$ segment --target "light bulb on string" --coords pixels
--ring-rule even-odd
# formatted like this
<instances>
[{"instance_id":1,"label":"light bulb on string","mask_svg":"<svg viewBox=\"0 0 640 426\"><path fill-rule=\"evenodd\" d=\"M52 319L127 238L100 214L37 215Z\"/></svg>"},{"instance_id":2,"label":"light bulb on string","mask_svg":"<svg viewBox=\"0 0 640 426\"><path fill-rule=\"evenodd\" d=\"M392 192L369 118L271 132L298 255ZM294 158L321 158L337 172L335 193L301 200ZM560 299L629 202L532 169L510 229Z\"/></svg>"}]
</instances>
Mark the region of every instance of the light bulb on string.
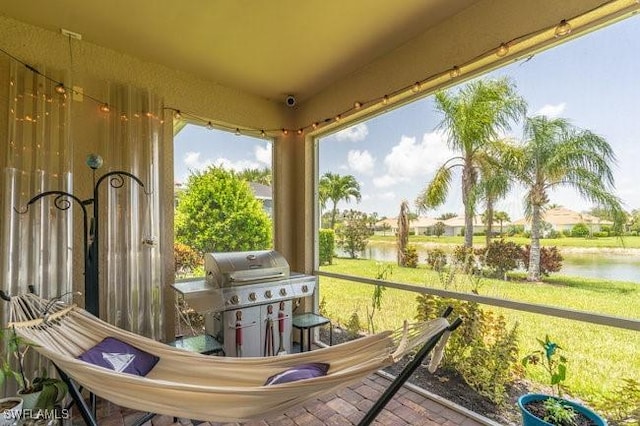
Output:
<instances>
[{"instance_id":1,"label":"light bulb on string","mask_svg":"<svg viewBox=\"0 0 640 426\"><path fill-rule=\"evenodd\" d=\"M182 119L182 115L180 111L181 110L176 110L174 114L174 119L178 120Z\"/></svg>"},{"instance_id":2,"label":"light bulb on string","mask_svg":"<svg viewBox=\"0 0 640 426\"><path fill-rule=\"evenodd\" d=\"M560 37L565 36L571 33L572 29L570 24L564 19L556 26L555 31L555 37Z\"/></svg>"},{"instance_id":3,"label":"light bulb on string","mask_svg":"<svg viewBox=\"0 0 640 426\"><path fill-rule=\"evenodd\" d=\"M389 99L388 95L384 95L382 100L382 104L387 106Z\"/></svg>"},{"instance_id":4,"label":"light bulb on string","mask_svg":"<svg viewBox=\"0 0 640 426\"><path fill-rule=\"evenodd\" d=\"M282 134L286 136L287 134L288 136L288 130L284 128L282 130Z\"/></svg>"},{"instance_id":5,"label":"light bulb on string","mask_svg":"<svg viewBox=\"0 0 640 426\"><path fill-rule=\"evenodd\" d=\"M211 121L208 121L207 125L206 126L207 129L209 130L213 130L213 125Z\"/></svg>"},{"instance_id":6,"label":"light bulb on string","mask_svg":"<svg viewBox=\"0 0 640 426\"><path fill-rule=\"evenodd\" d=\"M267 137L266 136L266 134L264 130L261 130L260 132L260 136L263 138Z\"/></svg>"},{"instance_id":7,"label":"light bulb on string","mask_svg":"<svg viewBox=\"0 0 640 426\"><path fill-rule=\"evenodd\" d=\"M361 108L362 107L362 103L358 101L354 102L354 108L357 110Z\"/></svg>"},{"instance_id":8,"label":"light bulb on string","mask_svg":"<svg viewBox=\"0 0 640 426\"><path fill-rule=\"evenodd\" d=\"M460 69L458 66L454 66L450 71L450 73L449 73L451 78L455 78L460 76Z\"/></svg>"},{"instance_id":9,"label":"light bulb on string","mask_svg":"<svg viewBox=\"0 0 640 426\"><path fill-rule=\"evenodd\" d=\"M64 85L61 83L59 83L59 84L55 86L55 91L60 94L64 94L66 93L66 89Z\"/></svg>"},{"instance_id":10,"label":"light bulb on string","mask_svg":"<svg viewBox=\"0 0 640 426\"><path fill-rule=\"evenodd\" d=\"M496 55L499 57L503 57L507 55L509 51L509 47L506 43L502 43L497 49L496 51Z\"/></svg>"},{"instance_id":11,"label":"light bulb on string","mask_svg":"<svg viewBox=\"0 0 640 426\"><path fill-rule=\"evenodd\" d=\"M413 86L412 87L412 91L415 93L419 92L421 90L421 86L419 82L415 82Z\"/></svg>"},{"instance_id":12,"label":"light bulb on string","mask_svg":"<svg viewBox=\"0 0 640 426\"><path fill-rule=\"evenodd\" d=\"M335 116L335 120L336 122L340 122L341 118L342 118L340 114L339 114Z\"/></svg>"},{"instance_id":13,"label":"light bulb on string","mask_svg":"<svg viewBox=\"0 0 640 426\"><path fill-rule=\"evenodd\" d=\"M100 106L100 111L104 113L109 113L110 111L110 107L108 103L105 103Z\"/></svg>"},{"instance_id":14,"label":"light bulb on string","mask_svg":"<svg viewBox=\"0 0 640 426\"><path fill-rule=\"evenodd\" d=\"M236 128L234 133L236 136L240 136L241 134L240 129L238 128Z\"/></svg>"},{"instance_id":15,"label":"light bulb on string","mask_svg":"<svg viewBox=\"0 0 640 426\"><path fill-rule=\"evenodd\" d=\"M312 125L312 127L314 130L317 129L318 125L317 121L316 123L315 121Z\"/></svg>"},{"instance_id":16,"label":"light bulb on string","mask_svg":"<svg viewBox=\"0 0 640 426\"><path fill-rule=\"evenodd\" d=\"M300 135L304 134L303 133L303 129L301 128L297 130L297 134Z\"/></svg>"}]
</instances>

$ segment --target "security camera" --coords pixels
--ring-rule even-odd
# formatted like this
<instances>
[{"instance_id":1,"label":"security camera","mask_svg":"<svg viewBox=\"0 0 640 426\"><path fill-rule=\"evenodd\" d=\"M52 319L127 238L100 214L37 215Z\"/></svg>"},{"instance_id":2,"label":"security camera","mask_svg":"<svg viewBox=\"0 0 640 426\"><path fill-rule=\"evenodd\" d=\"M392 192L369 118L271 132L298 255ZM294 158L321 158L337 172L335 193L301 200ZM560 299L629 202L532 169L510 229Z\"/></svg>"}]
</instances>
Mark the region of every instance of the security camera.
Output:
<instances>
[{"instance_id":1,"label":"security camera","mask_svg":"<svg viewBox=\"0 0 640 426\"><path fill-rule=\"evenodd\" d=\"M286 105L289 107L294 107L296 104L296 98L292 95L288 95L285 100Z\"/></svg>"}]
</instances>

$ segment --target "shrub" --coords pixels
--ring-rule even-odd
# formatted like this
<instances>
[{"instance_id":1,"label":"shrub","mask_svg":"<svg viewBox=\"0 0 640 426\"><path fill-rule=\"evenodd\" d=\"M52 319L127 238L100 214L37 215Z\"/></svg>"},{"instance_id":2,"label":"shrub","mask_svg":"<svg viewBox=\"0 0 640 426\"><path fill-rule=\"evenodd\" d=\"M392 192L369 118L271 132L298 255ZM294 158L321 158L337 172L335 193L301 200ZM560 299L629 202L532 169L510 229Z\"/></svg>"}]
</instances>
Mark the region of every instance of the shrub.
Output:
<instances>
[{"instance_id":1,"label":"shrub","mask_svg":"<svg viewBox=\"0 0 640 426\"><path fill-rule=\"evenodd\" d=\"M484 259L484 265L492 270L493 275L501 279L505 279L506 273L519 267L522 263L523 250L521 246L513 242L507 241L500 239L491 242L487 247L476 250L476 253Z\"/></svg>"},{"instance_id":2,"label":"shrub","mask_svg":"<svg viewBox=\"0 0 640 426\"><path fill-rule=\"evenodd\" d=\"M604 231L598 231L600 232L595 232L593 233L593 237L598 238L608 237L609 235L609 233Z\"/></svg>"},{"instance_id":3,"label":"shrub","mask_svg":"<svg viewBox=\"0 0 640 426\"><path fill-rule=\"evenodd\" d=\"M519 235L524 233L524 226L522 225L511 225L507 228L507 232L506 230L508 236L512 236Z\"/></svg>"},{"instance_id":4,"label":"shrub","mask_svg":"<svg viewBox=\"0 0 640 426\"><path fill-rule=\"evenodd\" d=\"M545 276L547 276L552 272L557 272L561 270L563 258L556 246L551 247L541 247L540 266L540 273ZM526 245L523 250L523 260L525 268L529 267L530 246Z\"/></svg>"},{"instance_id":5,"label":"shrub","mask_svg":"<svg viewBox=\"0 0 640 426\"><path fill-rule=\"evenodd\" d=\"M441 271L447 264L447 256L443 249L437 248L428 251L426 261L429 266L435 271Z\"/></svg>"},{"instance_id":6,"label":"shrub","mask_svg":"<svg viewBox=\"0 0 640 426\"><path fill-rule=\"evenodd\" d=\"M563 235L567 237L571 237L571 230L568 229L564 229L562 232Z\"/></svg>"},{"instance_id":7,"label":"shrub","mask_svg":"<svg viewBox=\"0 0 640 426\"><path fill-rule=\"evenodd\" d=\"M452 262L460 267L465 273L469 273L473 270L476 263L476 259L474 253L473 248L468 248L462 245L455 247L452 256Z\"/></svg>"},{"instance_id":8,"label":"shrub","mask_svg":"<svg viewBox=\"0 0 640 426\"><path fill-rule=\"evenodd\" d=\"M175 271L175 275L184 275L193 273L195 269L203 264L203 258L196 250L185 244L178 242L174 242L174 249Z\"/></svg>"},{"instance_id":9,"label":"shrub","mask_svg":"<svg viewBox=\"0 0 640 426\"><path fill-rule=\"evenodd\" d=\"M369 227L367 214L359 211L349 210L344 213L344 222L336 229L336 235L338 239L337 244L349 253L350 257L355 259L359 253L365 250L368 243L368 238L372 233Z\"/></svg>"},{"instance_id":10,"label":"shrub","mask_svg":"<svg viewBox=\"0 0 640 426\"><path fill-rule=\"evenodd\" d=\"M518 352L517 339L518 335L517 324L511 329L507 328L505 319L502 315L496 316L493 312L484 310L476 303L457 300L440 298L430 295L421 295L417 297L418 305L417 319L422 321L436 318L449 306L454 308L453 313L465 319L462 324L450 337L445 350L442 368L456 371L477 392L497 404L504 403L507 398L506 387L518 374Z\"/></svg>"},{"instance_id":11,"label":"shrub","mask_svg":"<svg viewBox=\"0 0 640 426\"><path fill-rule=\"evenodd\" d=\"M580 237L584 238L589 236L590 235L590 231L589 227L585 224L584 223L580 223L575 225L574 225L571 230L571 236L574 237Z\"/></svg>"},{"instance_id":12,"label":"shrub","mask_svg":"<svg viewBox=\"0 0 640 426\"><path fill-rule=\"evenodd\" d=\"M405 267L413 268L417 268L418 264L418 253L416 247L412 245L406 247L404 256L405 262Z\"/></svg>"},{"instance_id":13,"label":"shrub","mask_svg":"<svg viewBox=\"0 0 640 426\"><path fill-rule=\"evenodd\" d=\"M617 422L614 424L629 424L627 425L639 424L640 420L640 381L630 378L626 378L620 386L610 396L604 397L596 397L590 398L590 404L599 412L605 415L608 419Z\"/></svg>"},{"instance_id":14,"label":"shrub","mask_svg":"<svg viewBox=\"0 0 640 426\"><path fill-rule=\"evenodd\" d=\"M320 229L319 234L319 261L321 265L332 264L333 257L335 248L335 234L333 229Z\"/></svg>"}]
</instances>

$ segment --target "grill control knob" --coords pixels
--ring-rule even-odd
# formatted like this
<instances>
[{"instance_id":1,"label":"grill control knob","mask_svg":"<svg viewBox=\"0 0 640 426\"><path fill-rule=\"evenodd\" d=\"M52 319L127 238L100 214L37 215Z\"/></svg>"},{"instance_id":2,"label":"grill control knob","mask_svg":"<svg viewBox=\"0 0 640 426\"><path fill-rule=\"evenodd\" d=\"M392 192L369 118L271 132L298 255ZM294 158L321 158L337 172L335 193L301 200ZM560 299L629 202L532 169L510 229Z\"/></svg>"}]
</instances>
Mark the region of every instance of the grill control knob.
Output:
<instances>
[{"instance_id":1,"label":"grill control knob","mask_svg":"<svg viewBox=\"0 0 640 426\"><path fill-rule=\"evenodd\" d=\"M303 285L301 289L304 293L308 292L308 287L307 285Z\"/></svg>"},{"instance_id":2,"label":"grill control knob","mask_svg":"<svg viewBox=\"0 0 640 426\"><path fill-rule=\"evenodd\" d=\"M238 296L236 295L235 295L231 297L230 302L230 303L234 305L238 304L239 300Z\"/></svg>"},{"instance_id":3,"label":"grill control knob","mask_svg":"<svg viewBox=\"0 0 640 426\"><path fill-rule=\"evenodd\" d=\"M255 292L251 292L248 297L250 301L256 301L257 297Z\"/></svg>"},{"instance_id":4,"label":"grill control knob","mask_svg":"<svg viewBox=\"0 0 640 426\"><path fill-rule=\"evenodd\" d=\"M267 290L265 293L265 297L267 298L271 298L272 297L272 293L271 290Z\"/></svg>"},{"instance_id":5,"label":"grill control knob","mask_svg":"<svg viewBox=\"0 0 640 426\"><path fill-rule=\"evenodd\" d=\"M281 288L279 292L280 295L282 296L286 296L287 294L287 292L285 288Z\"/></svg>"}]
</instances>

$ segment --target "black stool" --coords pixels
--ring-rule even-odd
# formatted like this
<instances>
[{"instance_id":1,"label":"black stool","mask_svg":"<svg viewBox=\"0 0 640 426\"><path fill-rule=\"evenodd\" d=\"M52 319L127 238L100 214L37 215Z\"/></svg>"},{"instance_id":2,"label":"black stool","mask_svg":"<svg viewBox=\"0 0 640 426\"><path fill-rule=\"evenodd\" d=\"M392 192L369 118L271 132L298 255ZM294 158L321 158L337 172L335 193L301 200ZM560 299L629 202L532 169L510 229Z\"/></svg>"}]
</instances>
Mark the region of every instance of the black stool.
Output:
<instances>
[{"instance_id":1,"label":"black stool","mask_svg":"<svg viewBox=\"0 0 640 426\"><path fill-rule=\"evenodd\" d=\"M292 326L300 330L300 347L301 352L304 352L303 335L305 329L307 332L307 351L311 351L311 330L316 327L329 324L329 346L332 342L332 327L331 320L315 313L302 313L304 314L293 315Z\"/></svg>"}]
</instances>

